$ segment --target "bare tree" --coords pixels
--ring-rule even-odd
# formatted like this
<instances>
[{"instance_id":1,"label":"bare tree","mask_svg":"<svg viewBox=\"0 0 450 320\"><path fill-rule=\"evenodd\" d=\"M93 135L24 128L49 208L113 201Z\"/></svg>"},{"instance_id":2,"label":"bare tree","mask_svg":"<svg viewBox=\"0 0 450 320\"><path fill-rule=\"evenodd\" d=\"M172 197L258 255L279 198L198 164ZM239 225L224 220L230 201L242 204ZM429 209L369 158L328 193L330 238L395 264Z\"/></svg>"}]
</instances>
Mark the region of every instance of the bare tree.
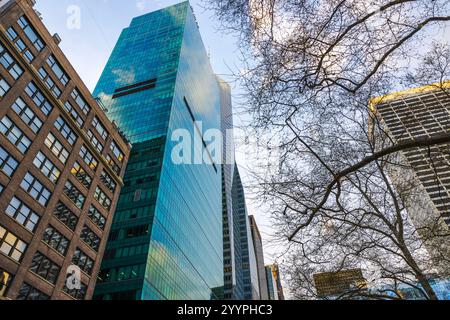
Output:
<instances>
[{"instance_id":1,"label":"bare tree","mask_svg":"<svg viewBox=\"0 0 450 320\"><path fill-rule=\"evenodd\" d=\"M356 297L402 299L396 289L402 286L416 288L427 299L437 299L428 277L435 272L445 276L445 270L450 271L450 262L446 247L450 242L450 233L440 217L431 217L422 225L417 221L412 222L407 212L412 199L426 210L427 203L420 203L419 182L414 178L413 169L402 158L404 152L425 150L434 165L433 159L446 159L450 143L450 123L442 131L430 136L396 140L387 129L378 113L368 105L371 99L398 90L433 83L447 95L450 70L449 39L444 38L450 15L450 3L445 0L326 0L205 0L206 7L214 10L224 27L236 31L242 51L242 71L235 74L244 86L246 110L251 116L248 127L266 149L276 153L277 166L261 166L254 170L259 196L271 207L278 238L288 242L289 249L283 258L282 268L288 275L296 298L315 298L312 274L324 271L335 271L357 266L363 268L379 291L355 290L340 298ZM436 257L430 257L426 249L431 245L439 247L441 268L436 266Z\"/></svg>"}]
</instances>

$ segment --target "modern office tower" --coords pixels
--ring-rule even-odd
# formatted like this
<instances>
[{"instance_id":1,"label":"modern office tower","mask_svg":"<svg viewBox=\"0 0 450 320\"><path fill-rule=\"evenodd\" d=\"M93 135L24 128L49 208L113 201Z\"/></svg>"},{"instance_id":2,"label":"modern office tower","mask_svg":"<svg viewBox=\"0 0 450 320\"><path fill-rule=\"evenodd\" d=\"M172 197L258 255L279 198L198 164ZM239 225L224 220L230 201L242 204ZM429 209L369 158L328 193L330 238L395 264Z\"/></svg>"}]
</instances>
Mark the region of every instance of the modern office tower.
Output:
<instances>
[{"instance_id":1,"label":"modern office tower","mask_svg":"<svg viewBox=\"0 0 450 320\"><path fill-rule=\"evenodd\" d=\"M237 222L236 228L239 230L238 236L241 247L240 249L241 253L243 285L244 285L244 300L260 300L259 286L258 281L257 265L255 249L253 244L247 210L244 191L238 167L235 164L233 183L232 198L233 196L233 213Z\"/></svg>"},{"instance_id":2,"label":"modern office tower","mask_svg":"<svg viewBox=\"0 0 450 320\"><path fill-rule=\"evenodd\" d=\"M19 0L1 1L0 14L0 295L19 300L68 299L90 299L93 293L113 215L122 185L122 176L126 165L130 147L115 125L110 122L58 46L60 40L57 35L51 36L32 7L35 1ZM79 286L76 281L65 282L68 275L70 280L81 280ZM73 266L78 266L81 272L74 270Z\"/></svg>"},{"instance_id":3,"label":"modern office tower","mask_svg":"<svg viewBox=\"0 0 450 320\"><path fill-rule=\"evenodd\" d=\"M259 290L260 294L260 300L269 300L268 290L267 285L267 280L264 259L264 255L262 242L262 238L254 216L249 216L250 225L252 238L253 242L253 245L255 249L256 257L257 269Z\"/></svg>"},{"instance_id":4,"label":"modern office tower","mask_svg":"<svg viewBox=\"0 0 450 320\"><path fill-rule=\"evenodd\" d=\"M223 137L222 160L222 204L224 256L224 289L223 298L227 300L244 300L244 281L243 277L241 243L239 224L239 216L233 212L233 182L235 175L235 148L233 138L233 117L232 108L231 89L229 85L221 79L217 78L221 92L221 129Z\"/></svg>"},{"instance_id":5,"label":"modern office tower","mask_svg":"<svg viewBox=\"0 0 450 320\"><path fill-rule=\"evenodd\" d=\"M275 280L276 284L276 288L278 297L278 300L285 300L284 295L283 287L282 286L280 273L279 266L276 264L274 264L270 266L272 270L273 276Z\"/></svg>"},{"instance_id":6,"label":"modern office tower","mask_svg":"<svg viewBox=\"0 0 450 320\"><path fill-rule=\"evenodd\" d=\"M220 88L210 65L193 12L187 1L173 6L134 18L128 28L124 29L101 76L94 93L109 110L108 116L119 124L131 141L133 146L124 180L124 187L121 193L94 297L99 300L120 299L155 300L161 299L180 300L220 298L224 282L223 258L221 165L214 161L214 154L207 148L203 133L210 129L220 130ZM188 144L184 150L177 152L180 143Z\"/></svg>"},{"instance_id":7,"label":"modern office tower","mask_svg":"<svg viewBox=\"0 0 450 320\"><path fill-rule=\"evenodd\" d=\"M272 270L272 266L267 266L265 267L267 282L267 287L269 298L268 300L279 300L277 286L276 280L274 277Z\"/></svg>"},{"instance_id":8,"label":"modern office tower","mask_svg":"<svg viewBox=\"0 0 450 320\"><path fill-rule=\"evenodd\" d=\"M450 143L428 147L411 149L397 153L395 160L400 164L390 167L390 176L394 185L404 201L409 216L422 238L436 268L438 273L442 276L448 276L450 271L448 264L450 257L450 241L447 237L438 236L444 234L448 234L450 223ZM373 99L371 103L371 109L381 120L382 128L394 142L402 142L420 138L433 137L448 133L450 129L450 80L441 85L430 85ZM374 125L374 135L378 137L379 128Z\"/></svg>"},{"instance_id":9,"label":"modern office tower","mask_svg":"<svg viewBox=\"0 0 450 320\"><path fill-rule=\"evenodd\" d=\"M317 274L313 275L315 285L318 297L325 299L332 299L336 298L353 290L367 290L367 281L364 277L361 269L351 269L349 270L343 270L335 272L329 272Z\"/></svg>"}]
</instances>

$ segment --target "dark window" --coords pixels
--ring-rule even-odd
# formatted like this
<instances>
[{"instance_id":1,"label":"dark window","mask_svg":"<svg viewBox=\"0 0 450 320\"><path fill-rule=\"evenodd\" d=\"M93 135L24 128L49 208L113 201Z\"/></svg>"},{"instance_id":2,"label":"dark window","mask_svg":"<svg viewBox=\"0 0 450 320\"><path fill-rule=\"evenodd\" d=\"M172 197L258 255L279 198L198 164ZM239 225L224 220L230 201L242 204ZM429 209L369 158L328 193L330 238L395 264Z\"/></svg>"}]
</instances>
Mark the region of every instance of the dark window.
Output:
<instances>
[{"instance_id":1,"label":"dark window","mask_svg":"<svg viewBox=\"0 0 450 320\"><path fill-rule=\"evenodd\" d=\"M69 245L69 240L66 238L54 228L52 226L48 226L45 231L43 237L43 241L62 255L65 256L67 249Z\"/></svg>"},{"instance_id":2,"label":"dark window","mask_svg":"<svg viewBox=\"0 0 450 320\"><path fill-rule=\"evenodd\" d=\"M92 205L91 205L88 212L88 216L91 220L93 222L102 230L104 230L106 222L106 218L102 215L98 209L97 209Z\"/></svg>"},{"instance_id":3,"label":"dark window","mask_svg":"<svg viewBox=\"0 0 450 320\"><path fill-rule=\"evenodd\" d=\"M111 206L111 200L98 186L94 194L94 197L98 202L101 206L108 210L110 210Z\"/></svg>"},{"instance_id":4,"label":"dark window","mask_svg":"<svg viewBox=\"0 0 450 320\"><path fill-rule=\"evenodd\" d=\"M80 290L74 289L69 290L65 284L63 290L65 292L74 298L78 300L83 300L85 297L87 289L87 287L85 284L81 283L80 284Z\"/></svg>"},{"instance_id":5,"label":"dark window","mask_svg":"<svg viewBox=\"0 0 450 320\"><path fill-rule=\"evenodd\" d=\"M39 252L37 252L33 259L29 270L36 274L50 282L50 283L55 284L57 280L60 271L60 267L52 261L45 256Z\"/></svg>"},{"instance_id":6,"label":"dark window","mask_svg":"<svg viewBox=\"0 0 450 320\"><path fill-rule=\"evenodd\" d=\"M104 170L103 170L101 174L100 179L105 186L113 193L115 192L117 184L115 182L109 174Z\"/></svg>"},{"instance_id":7,"label":"dark window","mask_svg":"<svg viewBox=\"0 0 450 320\"><path fill-rule=\"evenodd\" d=\"M156 87L156 83L157 79L153 79L149 80L138 83L128 86L117 89L116 89L114 94L112 98L114 99L139 92L152 89Z\"/></svg>"},{"instance_id":8,"label":"dark window","mask_svg":"<svg viewBox=\"0 0 450 320\"><path fill-rule=\"evenodd\" d=\"M84 187L85 187L88 189L90 188L92 181L92 179L78 162L75 162L73 167L71 171L72 174L76 177L78 181L82 183Z\"/></svg>"},{"instance_id":9,"label":"dark window","mask_svg":"<svg viewBox=\"0 0 450 320\"><path fill-rule=\"evenodd\" d=\"M90 168L95 171L97 167L98 163L98 162L92 154L93 153L90 153L84 145L83 145L80 150L79 156L80 156L89 167Z\"/></svg>"},{"instance_id":10,"label":"dark window","mask_svg":"<svg viewBox=\"0 0 450 320\"><path fill-rule=\"evenodd\" d=\"M45 294L41 291L24 282L21 287L19 291L18 295L16 299L19 300L49 300L50 298L49 296Z\"/></svg>"},{"instance_id":11,"label":"dark window","mask_svg":"<svg viewBox=\"0 0 450 320\"><path fill-rule=\"evenodd\" d=\"M72 259L72 263L73 263L86 273L90 275L92 274L92 270L94 266L94 260L93 260L82 251L78 248L77 248Z\"/></svg>"},{"instance_id":12,"label":"dark window","mask_svg":"<svg viewBox=\"0 0 450 320\"><path fill-rule=\"evenodd\" d=\"M98 251L100 244L101 239L90 229L85 225L82 230L80 237L80 239L84 241L87 245L93 249L93 250Z\"/></svg>"},{"instance_id":13,"label":"dark window","mask_svg":"<svg viewBox=\"0 0 450 320\"><path fill-rule=\"evenodd\" d=\"M73 231L74 231L78 222L78 217L66 206L61 202L59 202L56 207L54 211L54 213L55 217Z\"/></svg>"},{"instance_id":14,"label":"dark window","mask_svg":"<svg viewBox=\"0 0 450 320\"><path fill-rule=\"evenodd\" d=\"M81 191L76 188L70 181L67 181L64 187L63 191L66 196L79 208L82 209L83 206L86 198L85 197L81 192Z\"/></svg>"}]
</instances>

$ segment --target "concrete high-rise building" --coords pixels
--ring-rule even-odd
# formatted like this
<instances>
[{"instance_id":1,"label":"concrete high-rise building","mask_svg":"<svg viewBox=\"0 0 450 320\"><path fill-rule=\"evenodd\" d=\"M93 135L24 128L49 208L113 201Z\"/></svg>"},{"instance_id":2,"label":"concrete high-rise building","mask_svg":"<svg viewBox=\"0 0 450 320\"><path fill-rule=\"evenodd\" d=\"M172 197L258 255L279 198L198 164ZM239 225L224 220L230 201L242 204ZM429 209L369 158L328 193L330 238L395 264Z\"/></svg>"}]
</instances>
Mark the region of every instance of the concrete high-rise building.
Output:
<instances>
[{"instance_id":1,"label":"concrete high-rise building","mask_svg":"<svg viewBox=\"0 0 450 320\"><path fill-rule=\"evenodd\" d=\"M96 102L59 47L60 37L50 34L33 8L34 0L1 0L0 5L0 297L21 300L33 300L56 299L60 300L91 299L118 197L123 183L122 178L127 163L130 146L114 124L109 121L100 105ZM77 275L81 283L67 282L68 275L76 281Z\"/></svg>"},{"instance_id":2,"label":"concrete high-rise building","mask_svg":"<svg viewBox=\"0 0 450 320\"><path fill-rule=\"evenodd\" d=\"M130 139L133 146L124 180L125 184L120 197L94 297L101 300L118 299L159 300L219 299L224 283L222 206L222 169L207 147L203 133L209 129L221 130L221 91L205 50L193 12L188 2L183 2L173 6L134 18L128 28L124 29L94 91L94 95L99 98L108 109L108 116L118 123ZM174 152L181 142L187 143L187 148L174 156ZM193 145L184 139L192 138Z\"/></svg>"},{"instance_id":3,"label":"concrete high-rise building","mask_svg":"<svg viewBox=\"0 0 450 320\"><path fill-rule=\"evenodd\" d=\"M389 173L394 185L404 201L407 213L425 241L425 246L428 250L438 273L445 276L449 276L450 243L449 238L440 236L449 232L450 220L450 143L427 147L410 149L397 153L395 161L399 164L389 166ZM381 130L388 133L389 139L399 143L420 138L435 137L450 132L450 80L440 85L430 85L388 95L373 99L370 106L372 111L380 120L380 127L372 125L372 133L380 139Z\"/></svg>"},{"instance_id":4,"label":"concrete high-rise building","mask_svg":"<svg viewBox=\"0 0 450 320\"><path fill-rule=\"evenodd\" d=\"M250 225L253 244L255 249L257 269L259 290L260 294L260 300L269 300L268 290L267 285L267 280L264 259L264 255L262 242L262 238L254 216L249 216Z\"/></svg>"}]
</instances>

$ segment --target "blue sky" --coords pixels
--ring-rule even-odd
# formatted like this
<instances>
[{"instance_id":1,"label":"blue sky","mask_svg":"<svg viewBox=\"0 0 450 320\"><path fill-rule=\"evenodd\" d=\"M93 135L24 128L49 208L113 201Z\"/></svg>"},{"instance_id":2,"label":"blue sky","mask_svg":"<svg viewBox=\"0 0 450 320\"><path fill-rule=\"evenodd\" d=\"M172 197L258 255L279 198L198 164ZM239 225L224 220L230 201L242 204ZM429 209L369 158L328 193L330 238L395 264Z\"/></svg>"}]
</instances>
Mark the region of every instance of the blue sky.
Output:
<instances>
[{"instance_id":1,"label":"blue sky","mask_svg":"<svg viewBox=\"0 0 450 320\"><path fill-rule=\"evenodd\" d=\"M60 0L37 0L36 8L42 15L47 28L53 33L57 32L62 38L61 47L90 90L93 89L122 29L126 28L134 17L180 2L179 0ZM191 0L200 28L203 40L207 49L210 53L212 66L217 74L229 74L229 66L237 66L238 61L235 43L234 39L230 36L217 31L218 27L211 12L207 11L200 6L201 0ZM80 8L81 20L80 29L69 29L66 24L71 15L66 11L74 5Z\"/></svg>"},{"instance_id":2,"label":"blue sky","mask_svg":"<svg viewBox=\"0 0 450 320\"><path fill-rule=\"evenodd\" d=\"M182 1L179 0L42 0L38 0L35 7L42 15L43 21L51 33L58 33L62 39L60 46L89 89L93 90L123 28L128 27L133 17L138 16ZM235 71L239 69L239 53L234 39L231 35L220 32L212 12L206 11L200 4L202 0L191 0L205 46L210 54L211 62L214 71L226 80L232 79L226 75L230 73L230 68ZM247 202L249 213L255 215L261 231L265 247L266 263L272 263L272 255L277 253L277 247L267 246L267 241L272 231L266 210L262 210L248 197ZM245 168L251 167L251 163L248 163L248 149L244 146L237 149L237 160L239 165L244 185L249 181ZM70 9L74 6L80 9L81 17L80 28L69 28L67 24L71 16ZM234 99L240 91L239 87L232 85ZM240 119L235 116L235 123L240 124ZM237 143L242 140L238 138Z\"/></svg>"}]
</instances>

